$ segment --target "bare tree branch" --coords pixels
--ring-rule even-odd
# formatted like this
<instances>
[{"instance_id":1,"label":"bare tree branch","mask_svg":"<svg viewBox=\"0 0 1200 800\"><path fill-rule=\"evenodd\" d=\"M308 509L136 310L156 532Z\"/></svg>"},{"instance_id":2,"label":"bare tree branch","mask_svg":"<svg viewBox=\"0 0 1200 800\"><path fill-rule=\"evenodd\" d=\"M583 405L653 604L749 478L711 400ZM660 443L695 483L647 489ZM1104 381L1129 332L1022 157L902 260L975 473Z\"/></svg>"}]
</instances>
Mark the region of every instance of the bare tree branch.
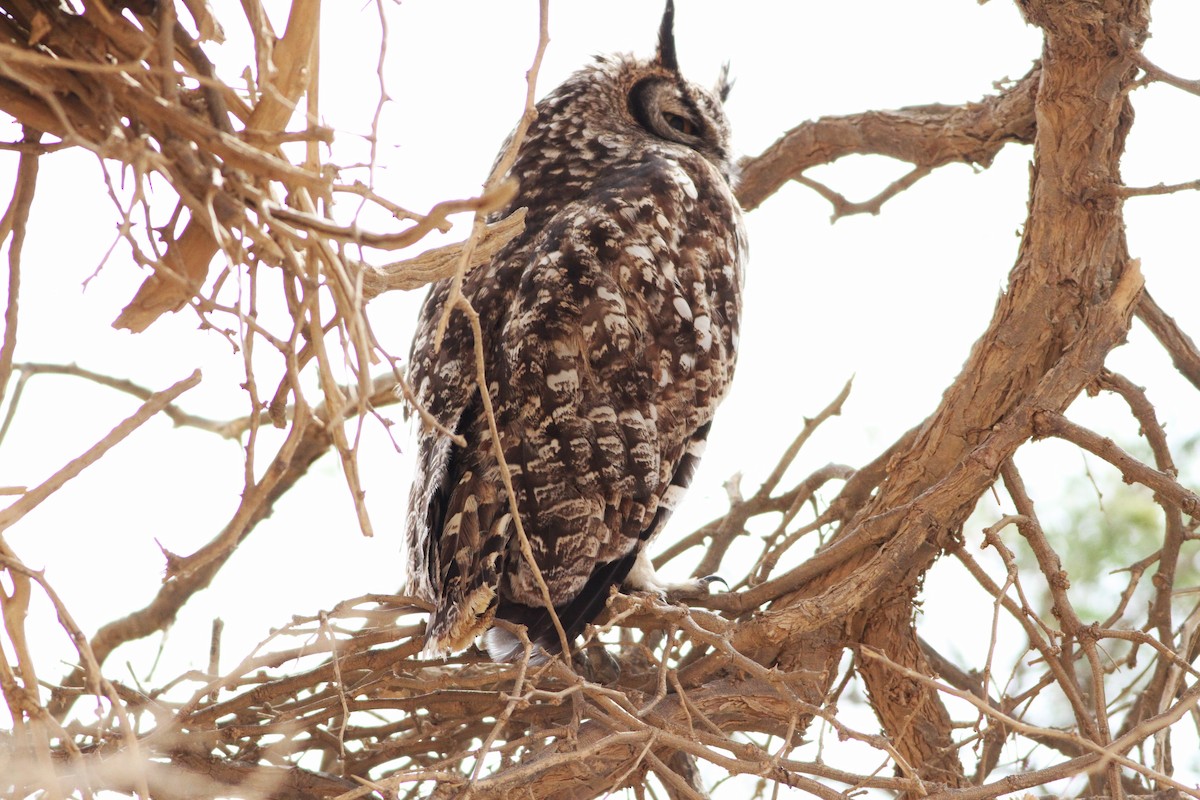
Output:
<instances>
[{"instance_id":1,"label":"bare tree branch","mask_svg":"<svg viewBox=\"0 0 1200 800\"><path fill-rule=\"evenodd\" d=\"M849 203L835 203L835 217L864 210L874 213L882 202L934 168L954 162L990 166L996 155L1008 142L1032 143L1034 135L1034 102L1042 73L1038 64L1023 78L999 94L964 106L929 105L908 107L894 111L875 111L843 117L826 117L796 126L761 154L742 161L738 197L744 209L753 210L791 179L798 178L806 169L854 154L878 154L909 162L916 168L909 181L875 202L869 201L853 212Z\"/></svg>"}]
</instances>

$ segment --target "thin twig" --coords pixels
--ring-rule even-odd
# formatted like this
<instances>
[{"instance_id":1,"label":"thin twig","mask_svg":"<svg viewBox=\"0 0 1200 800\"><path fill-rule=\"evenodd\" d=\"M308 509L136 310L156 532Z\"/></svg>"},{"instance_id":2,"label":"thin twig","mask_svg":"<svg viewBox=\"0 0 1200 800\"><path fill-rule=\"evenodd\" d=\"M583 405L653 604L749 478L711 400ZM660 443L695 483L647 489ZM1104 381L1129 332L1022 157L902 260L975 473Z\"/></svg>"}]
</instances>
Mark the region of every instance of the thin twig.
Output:
<instances>
[{"instance_id":1,"label":"thin twig","mask_svg":"<svg viewBox=\"0 0 1200 800\"><path fill-rule=\"evenodd\" d=\"M0 532L4 531L45 500L84 469L99 460L107 451L130 435L135 430L166 407L169 403L181 394L199 384L202 374L197 369L189 377L160 392L155 393L132 415L122 422L86 452L69 462L44 482L30 490L9 506L0 512Z\"/></svg>"}]
</instances>

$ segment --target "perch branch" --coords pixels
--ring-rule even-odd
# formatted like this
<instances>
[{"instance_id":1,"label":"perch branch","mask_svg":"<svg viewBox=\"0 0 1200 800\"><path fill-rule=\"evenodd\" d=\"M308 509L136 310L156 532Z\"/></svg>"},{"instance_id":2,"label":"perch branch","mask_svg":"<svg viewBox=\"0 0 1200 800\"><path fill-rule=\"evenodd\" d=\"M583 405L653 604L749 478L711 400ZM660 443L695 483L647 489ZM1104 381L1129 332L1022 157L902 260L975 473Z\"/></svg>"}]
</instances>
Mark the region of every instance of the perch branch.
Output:
<instances>
[{"instance_id":1,"label":"perch branch","mask_svg":"<svg viewBox=\"0 0 1200 800\"><path fill-rule=\"evenodd\" d=\"M1040 64L1009 88L979 102L960 106L934 105L917 106L891 111L874 111L840 117L825 117L796 126L758 156L742 160L737 195L743 209L753 210L791 179L797 179L806 169L854 154L873 154L889 156L915 165L910 184L923 175L918 174L953 162L989 166L1001 149L1009 142L1032 143L1035 130L1034 103L1041 76ZM907 187L899 185L892 194ZM862 210L871 210L870 202Z\"/></svg>"}]
</instances>

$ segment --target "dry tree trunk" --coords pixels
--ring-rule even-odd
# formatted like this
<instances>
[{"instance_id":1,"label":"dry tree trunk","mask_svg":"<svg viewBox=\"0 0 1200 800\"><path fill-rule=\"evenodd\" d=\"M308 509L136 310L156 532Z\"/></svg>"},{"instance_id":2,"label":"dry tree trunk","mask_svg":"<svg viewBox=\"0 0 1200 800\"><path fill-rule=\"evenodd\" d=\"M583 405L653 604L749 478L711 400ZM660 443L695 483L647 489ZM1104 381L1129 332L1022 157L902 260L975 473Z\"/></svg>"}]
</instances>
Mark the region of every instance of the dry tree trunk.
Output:
<instances>
[{"instance_id":1,"label":"dry tree trunk","mask_svg":"<svg viewBox=\"0 0 1200 800\"><path fill-rule=\"evenodd\" d=\"M1135 57L1147 31L1149 2L1102 3L1030 2L1022 5L1030 20L1046 31L1040 82L1035 102L1036 126L1030 208L1009 287L960 374L907 450L892 461L877 496L844 526L843 537L870 529L872 545L794 595L815 600L839 591L849 577L877 570L875 579L857 599L855 614L830 623L851 646L860 643L919 673L931 673L916 640L911 608L922 575L943 548L951 546L976 502L997 478L1001 465L1034 434L1038 413L1063 411L1099 374L1108 352L1123 341L1143 283L1136 264L1128 255L1121 212L1119 163L1133 116L1127 93L1136 75ZM960 766L943 762L950 743L949 720L937 694L876 659L862 659L858 664L884 727L921 778L956 786L966 783ZM790 629L777 662L812 658L804 630ZM1085 730L1096 724L1081 711L1080 724ZM787 608L790 597L775 604Z\"/></svg>"}]
</instances>

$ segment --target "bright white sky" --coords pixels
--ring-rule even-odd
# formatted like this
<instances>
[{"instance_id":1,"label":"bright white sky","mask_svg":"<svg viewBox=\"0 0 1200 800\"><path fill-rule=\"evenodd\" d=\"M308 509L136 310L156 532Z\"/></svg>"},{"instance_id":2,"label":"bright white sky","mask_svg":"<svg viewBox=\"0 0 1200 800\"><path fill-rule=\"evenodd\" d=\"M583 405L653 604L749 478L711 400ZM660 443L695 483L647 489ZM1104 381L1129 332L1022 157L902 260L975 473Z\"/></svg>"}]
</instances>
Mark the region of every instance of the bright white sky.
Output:
<instances>
[{"instance_id":1,"label":"bright white sky","mask_svg":"<svg viewBox=\"0 0 1200 800\"><path fill-rule=\"evenodd\" d=\"M800 415L819 412L854 374L856 385L842 417L827 423L798 461L797 476L832 461L859 466L931 411L986 325L1016 254L1027 195L1029 148L1009 146L986 172L959 165L944 168L886 204L878 217L851 217L830 225L828 204L804 186L789 186L749 216L751 251L739 372L732 395L718 416L706 461L666 540L722 512L725 479L741 470L752 489L800 427ZM737 81L728 108L739 150L755 155L791 126L813 117L928 103L963 103L993 92L993 81L1023 76L1040 50L1040 38L1009 2L953 0L776 3L681 0L675 34L683 68L693 79L709 84L727 60ZM190 553L220 530L239 500L242 455L237 445L191 430L174 431L165 419L147 425L6 535L26 564L43 568L86 632L152 598L164 566L156 541L175 553ZM240 359L217 334L199 332L191 311L165 318L139 336L108 327L143 278L119 245L98 278L80 289L113 240L116 221L94 156L66 151L45 158L24 259L19 361L71 362L160 389L202 367L206 381L180 401L191 412L221 419L245 414ZM536 2L386 2L389 32L385 80L393 101L384 110L376 182L382 194L413 210L477 193L497 149L521 110L536 34ZM244 544L210 589L185 607L151 685L206 663L212 617L225 618L225 660L230 663L294 613L309 614L361 593L393 591L399 583L399 549L409 467L375 423L365 429L361 465L376 538L361 537L335 460L324 459ZM137 407L132 399L73 379L41 377L30 383L15 424L0 449L0 485L37 485ZM323 122L338 130L333 162L363 162L378 90L375 70L379 33L374 3L328 3L321 62ZM1159 303L1199 336L1200 196L1194 193L1131 201L1126 207L1130 244ZM551 3L551 39L537 94L543 95L596 52L652 52L662 5L626 1ZM1123 168L1129 185L1187 181L1200 177L1200 100L1155 86L1134 94L1138 115ZM1137 324L1128 344L1109 363L1150 390L1177 438L1195 430L1195 400ZM1185 78L1200 76L1200 6L1192 0L1157 0L1148 57ZM989 602L956 598L955 603L926 603L924 626L974 662L986 643L986 625L962 625L969 614L991 619ZM908 167L874 157L853 159L811 173L852 199L867 199ZM370 306L371 323L392 354L406 354L422 292L380 298ZM237 1L214 0L230 43L206 48L228 81L240 74L249 51ZM116 653L106 667L115 678L127 679L124 661L144 680L160 641L156 637ZM1112 407L1093 401L1074 416L1126 440L1137 430ZM1026 465L1029 483L1080 463L1043 448ZM70 646L47 615L40 659L74 657ZM7 198L17 158L0 155L0 189ZM456 225L446 241L463 238L466 223ZM19 128L9 124L3 138L19 139ZM935 569L926 596L941 585Z\"/></svg>"}]
</instances>

